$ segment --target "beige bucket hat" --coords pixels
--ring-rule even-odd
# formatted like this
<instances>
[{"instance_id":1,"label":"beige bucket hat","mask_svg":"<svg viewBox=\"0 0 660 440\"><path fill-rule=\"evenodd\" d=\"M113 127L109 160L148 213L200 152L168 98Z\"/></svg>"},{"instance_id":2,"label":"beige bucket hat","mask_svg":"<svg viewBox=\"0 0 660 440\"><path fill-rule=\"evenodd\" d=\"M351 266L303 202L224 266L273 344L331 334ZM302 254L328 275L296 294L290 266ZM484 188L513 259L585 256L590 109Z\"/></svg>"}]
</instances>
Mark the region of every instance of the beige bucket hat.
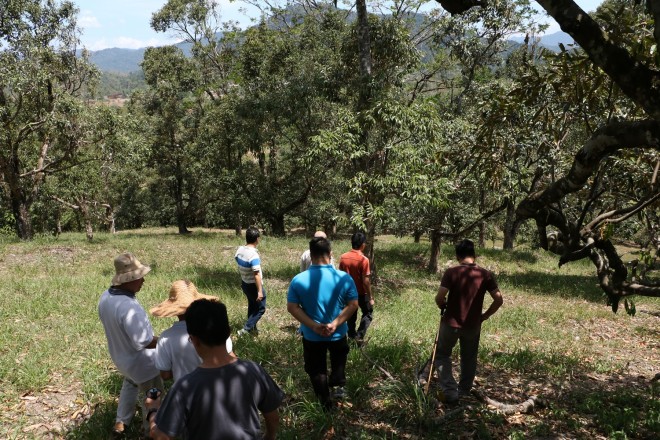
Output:
<instances>
[{"instance_id":1,"label":"beige bucket hat","mask_svg":"<svg viewBox=\"0 0 660 440\"><path fill-rule=\"evenodd\" d=\"M169 295L169 298L158 305L149 310L155 317L175 317L184 314L189 305L196 300L201 299L205 299L217 301L217 297L206 295L199 293L195 285L190 280L178 280L172 283Z\"/></svg>"},{"instance_id":2,"label":"beige bucket hat","mask_svg":"<svg viewBox=\"0 0 660 440\"><path fill-rule=\"evenodd\" d=\"M114 264L116 273L111 282L113 286L116 286L142 278L152 269L148 266L144 265L131 253L124 253L117 256L114 260Z\"/></svg>"}]
</instances>

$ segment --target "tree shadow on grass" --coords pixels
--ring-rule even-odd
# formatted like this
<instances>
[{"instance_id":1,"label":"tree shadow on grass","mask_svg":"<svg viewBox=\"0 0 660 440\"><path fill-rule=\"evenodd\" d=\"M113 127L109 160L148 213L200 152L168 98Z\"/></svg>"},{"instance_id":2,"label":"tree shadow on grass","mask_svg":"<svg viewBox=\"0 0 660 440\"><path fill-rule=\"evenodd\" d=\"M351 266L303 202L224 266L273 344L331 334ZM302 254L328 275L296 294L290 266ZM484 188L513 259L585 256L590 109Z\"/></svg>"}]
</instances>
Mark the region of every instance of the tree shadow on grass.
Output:
<instances>
[{"instance_id":1,"label":"tree shadow on grass","mask_svg":"<svg viewBox=\"0 0 660 440\"><path fill-rule=\"evenodd\" d=\"M501 273L497 278L499 283L508 285L532 294L544 296L553 296L561 298L579 298L592 302L603 303L603 292L597 284L597 278L589 276L548 273L527 270L526 272L513 274Z\"/></svg>"},{"instance_id":2,"label":"tree shadow on grass","mask_svg":"<svg viewBox=\"0 0 660 440\"><path fill-rule=\"evenodd\" d=\"M570 437L592 438L597 435L609 437L651 439L660 429L660 401L657 397L660 390L659 384L650 382L642 376L617 372L602 374L595 372L593 366L581 359L559 353L545 353L529 349L517 349L510 352L492 352L484 349L480 353L480 371L479 376L486 385L481 390L495 400L508 403L519 403L536 394L542 403L529 418L525 432L527 437L547 436L560 432Z\"/></svg>"},{"instance_id":3,"label":"tree shadow on grass","mask_svg":"<svg viewBox=\"0 0 660 440\"><path fill-rule=\"evenodd\" d=\"M405 243L394 247L390 246L385 249L380 249L376 246L375 253L376 263L380 271L386 271L388 267L394 267L401 266L406 269L423 270L428 265L429 251L429 247L418 243ZM447 254L448 248L442 247L440 259L444 259Z\"/></svg>"},{"instance_id":4,"label":"tree shadow on grass","mask_svg":"<svg viewBox=\"0 0 660 440\"><path fill-rule=\"evenodd\" d=\"M639 376L614 373L606 375L594 373L594 367L581 359L560 353L546 353L530 349L520 349L509 352L493 352L481 349L477 389L494 399L507 404L520 404L533 395L537 395L542 403L530 414L505 416L497 413L471 396L461 401L458 419L445 419L443 415L455 408L440 404L439 408L432 400L440 395L436 377L432 383L429 400L413 383L417 365L404 359L416 357L408 350L402 350L403 368L399 373L395 364L387 362L399 349L398 344L383 344L370 353L372 360L391 372L395 380L390 380L379 374L372 375L368 389L369 395L361 397L348 412L338 414L335 426L339 438L392 438L400 436L419 436L426 438L548 438L560 432L568 438L591 438L602 436L620 435L624 438L653 438L660 428L660 402L657 398L660 384L652 384ZM460 369L455 356L454 361L454 374L458 375ZM380 356L379 352L391 354Z\"/></svg>"},{"instance_id":5,"label":"tree shadow on grass","mask_svg":"<svg viewBox=\"0 0 660 440\"><path fill-rule=\"evenodd\" d=\"M229 270L221 267L211 268L207 266L195 266L191 271L197 275L190 276L190 279L203 293L203 289L221 289L225 291L243 294L240 287L241 279L237 270Z\"/></svg>"},{"instance_id":6,"label":"tree shadow on grass","mask_svg":"<svg viewBox=\"0 0 660 440\"><path fill-rule=\"evenodd\" d=\"M370 360L353 346L347 370L348 400L336 411L329 414L323 412L315 401L307 375L304 371L301 339L291 335L275 334L268 337L251 338L240 344L239 357L260 363L287 395L280 411L281 424L278 439L320 439L332 430L335 438L352 439L415 438L441 439L446 438L549 438L558 433L570 438L590 438L624 433L629 438L651 438L660 429L658 391L643 379L631 376L593 374L593 367L576 358L559 353L549 354L532 349L521 349L504 352L495 352L481 348L478 377L480 390L499 402L518 403L537 393L547 406L537 408L533 414L502 416L472 398L463 403L459 418L448 422L442 418L448 406L437 407L432 398L426 398L415 382L420 355L419 348L403 340L379 339L370 342L363 348ZM74 439L107 438L114 421L116 404L113 399L97 405L90 418L67 433L65 438ZM121 376L113 373L102 386L116 397L121 386ZM129 429L128 439L140 438L140 423L137 414ZM374 364L386 369L395 379L388 379ZM436 389L432 388L429 396L437 396Z\"/></svg>"},{"instance_id":7,"label":"tree shadow on grass","mask_svg":"<svg viewBox=\"0 0 660 440\"><path fill-rule=\"evenodd\" d=\"M197 275L188 276L192 282L200 288L213 289L220 289L238 292L242 295L241 288L241 278L236 268L228 269L220 267L216 268L210 268L206 266L195 266L191 271ZM279 280L288 284L294 276L299 273L299 267L291 265L292 266L281 266L277 268L264 271L264 282L267 289L268 287L268 280Z\"/></svg>"},{"instance_id":8,"label":"tree shadow on grass","mask_svg":"<svg viewBox=\"0 0 660 440\"><path fill-rule=\"evenodd\" d=\"M480 248L476 250L477 256L477 260L480 256L493 259L501 263L514 263L516 262L527 265L536 263L539 259L537 252L529 249L522 249L506 250L496 249ZM452 247L452 255L454 251Z\"/></svg>"},{"instance_id":9,"label":"tree shadow on grass","mask_svg":"<svg viewBox=\"0 0 660 440\"><path fill-rule=\"evenodd\" d=\"M133 230L121 231L115 235L113 239L126 240L145 239L143 238L156 236L158 237L179 238L183 240L194 240L199 241L220 240L223 242L230 240L241 239L232 232L228 231L213 231L193 230L187 234L180 234L174 229L169 230L155 229L145 229L143 230Z\"/></svg>"}]
</instances>

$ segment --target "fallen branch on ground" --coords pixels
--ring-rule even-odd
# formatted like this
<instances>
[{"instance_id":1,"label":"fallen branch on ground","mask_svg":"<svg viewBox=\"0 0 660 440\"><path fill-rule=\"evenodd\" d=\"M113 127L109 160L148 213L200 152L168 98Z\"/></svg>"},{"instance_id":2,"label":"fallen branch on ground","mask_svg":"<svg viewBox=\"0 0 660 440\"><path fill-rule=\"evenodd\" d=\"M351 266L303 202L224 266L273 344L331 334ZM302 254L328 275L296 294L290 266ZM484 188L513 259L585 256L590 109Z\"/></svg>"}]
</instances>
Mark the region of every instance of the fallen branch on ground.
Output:
<instances>
[{"instance_id":1,"label":"fallen branch on ground","mask_svg":"<svg viewBox=\"0 0 660 440\"><path fill-rule=\"evenodd\" d=\"M535 406L543 407L543 404L537 396L531 396L525 401L519 404L508 404L499 402L490 398L482 392L476 390L472 390L472 394L479 400L484 403L495 408L500 414L509 415L517 413L528 413L532 412Z\"/></svg>"},{"instance_id":2,"label":"fallen branch on ground","mask_svg":"<svg viewBox=\"0 0 660 440\"><path fill-rule=\"evenodd\" d=\"M369 357L364 349L366 342L362 345L358 346L360 351L364 358L379 370L389 379L393 381L397 380L386 370L375 362L372 358Z\"/></svg>"}]
</instances>

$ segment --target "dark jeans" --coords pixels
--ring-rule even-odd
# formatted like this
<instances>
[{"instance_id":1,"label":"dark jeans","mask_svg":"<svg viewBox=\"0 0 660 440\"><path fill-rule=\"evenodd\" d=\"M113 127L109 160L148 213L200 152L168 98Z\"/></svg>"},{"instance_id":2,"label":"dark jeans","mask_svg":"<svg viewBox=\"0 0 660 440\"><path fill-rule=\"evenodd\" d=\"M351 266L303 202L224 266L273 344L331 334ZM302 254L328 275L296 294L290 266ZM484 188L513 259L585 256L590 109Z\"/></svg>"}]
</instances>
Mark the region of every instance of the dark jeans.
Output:
<instances>
[{"instance_id":1,"label":"dark jeans","mask_svg":"<svg viewBox=\"0 0 660 440\"><path fill-rule=\"evenodd\" d=\"M439 369L440 385L444 393L447 400L454 400L458 398L459 394L463 395L467 395L471 390L476 373L479 343L480 337L480 325L474 328L455 328L441 322L440 333L435 358L435 367ZM460 343L460 362L461 370L459 383L457 384L452 372L452 362L451 357L452 351L457 341Z\"/></svg>"},{"instance_id":2,"label":"dark jeans","mask_svg":"<svg viewBox=\"0 0 660 440\"><path fill-rule=\"evenodd\" d=\"M315 394L321 402L326 407L330 405L329 391L329 386L344 386L346 382L345 370L349 349L346 337L336 341L311 341L303 338L303 343L305 370L309 376L312 383ZM328 381L327 360L327 353L330 352L331 373Z\"/></svg>"},{"instance_id":3,"label":"dark jeans","mask_svg":"<svg viewBox=\"0 0 660 440\"><path fill-rule=\"evenodd\" d=\"M359 339L363 339L372 321L373 307L367 299L367 295L358 295L358 302L362 315L359 326L356 333L356 326L358 311L357 311L347 320L348 328L348 337L353 338L358 337Z\"/></svg>"},{"instance_id":4,"label":"dark jeans","mask_svg":"<svg viewBox=\"0 0 660 440\"><path fill-rule=\"evenodd\" d=\"M247 331L251 331L257 327L257 323L265 312L266 308L266 290L262 287L263 298L261 301L257 301L258 293L257 287L255 283L246 283L242 281L241 286L244 293L248 301L247 320L244 325L243 329Z\"/></svg>"}]
</instances>

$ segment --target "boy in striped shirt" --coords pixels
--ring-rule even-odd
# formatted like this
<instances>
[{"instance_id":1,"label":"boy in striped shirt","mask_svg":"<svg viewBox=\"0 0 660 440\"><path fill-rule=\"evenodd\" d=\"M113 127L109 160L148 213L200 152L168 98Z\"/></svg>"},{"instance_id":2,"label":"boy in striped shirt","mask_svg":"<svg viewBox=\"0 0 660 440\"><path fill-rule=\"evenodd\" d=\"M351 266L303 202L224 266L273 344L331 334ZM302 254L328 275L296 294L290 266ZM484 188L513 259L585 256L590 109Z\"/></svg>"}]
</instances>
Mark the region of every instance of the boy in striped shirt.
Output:
<instances>
[{"instance_id":1,"label":"boy in striped shirt","mask_svg":"<svg viewBox=\"0 0 660 440\"><path fill-rule=\"evenodd\" d=\"M248 301L247 320L243 328L236 333L239 337L247 334L258 335L257 323L265 312L266 308L266 292L263 286L263 281L260 263L260 256L256 248L259 242L260 233L258 229L254 227L249 227L246 231L246 245L239 247L236 252L235 257L241 277L241 287Z\"/></svg>"}]
</instances>

